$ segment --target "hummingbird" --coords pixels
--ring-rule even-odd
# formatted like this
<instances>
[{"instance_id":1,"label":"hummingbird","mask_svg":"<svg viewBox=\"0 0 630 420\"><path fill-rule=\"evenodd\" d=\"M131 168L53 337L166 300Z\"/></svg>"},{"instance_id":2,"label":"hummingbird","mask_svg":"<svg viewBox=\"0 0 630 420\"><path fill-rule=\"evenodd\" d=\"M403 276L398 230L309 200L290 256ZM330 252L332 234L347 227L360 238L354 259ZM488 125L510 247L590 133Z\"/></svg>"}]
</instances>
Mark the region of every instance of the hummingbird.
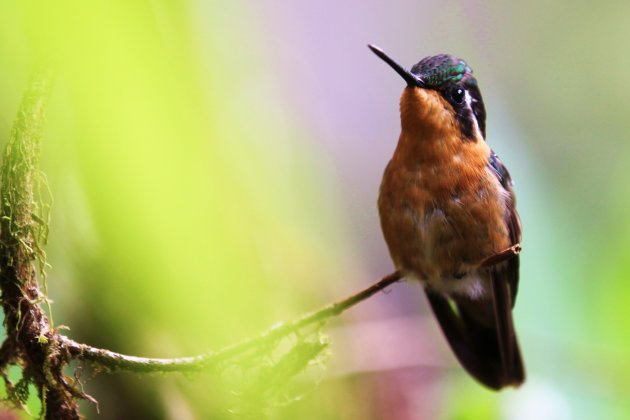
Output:
<instances>
[{"instance_id":1,"label":"hummingbird","mask_svg":"<svg viewBox=\"0 0 630 420\"><path fill-rule=\"evenodd\" d=\"M512 312L518 288L521 224L516 208L512 181L508 170L486 142L486 112L477 81L466 62L451 55L443 54L423 58L408 71L377 47L368 45L373 52L395 70L406 82L400 101L401 133L393 156L386 167L379 190L378 207L382 231L395 267L405 278L420 281L433 312L454 354L466 371L483 385L495 390L510 386L518 386L524 382L525 373L512 319Z\"/></svg>"}]
</instances>

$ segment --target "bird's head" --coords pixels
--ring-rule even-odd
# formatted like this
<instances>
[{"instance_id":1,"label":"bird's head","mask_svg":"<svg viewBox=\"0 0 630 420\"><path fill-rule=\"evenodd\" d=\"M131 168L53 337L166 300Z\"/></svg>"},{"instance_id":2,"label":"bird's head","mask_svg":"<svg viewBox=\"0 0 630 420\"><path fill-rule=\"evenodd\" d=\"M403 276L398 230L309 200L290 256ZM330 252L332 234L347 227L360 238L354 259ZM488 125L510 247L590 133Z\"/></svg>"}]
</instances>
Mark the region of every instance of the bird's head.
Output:
<instances>
[{"instance_id":1,"label":"bird's head","mask_svg":"<svg viewBox=\"0 0 630 420\"><path fill-rule=\"evenodd\" d=\"M409 71L405 69L376 46L369 45L370 49L380 58L388 64L408 83L401 98L401 118L403 130L440 133L446 130L457 132L465 140L474 141L485 138L485 109L477 81L473 75L470 67L462 60L447 54L441 54L424 58L416 64Z\"/></svg>"}]
</instances>

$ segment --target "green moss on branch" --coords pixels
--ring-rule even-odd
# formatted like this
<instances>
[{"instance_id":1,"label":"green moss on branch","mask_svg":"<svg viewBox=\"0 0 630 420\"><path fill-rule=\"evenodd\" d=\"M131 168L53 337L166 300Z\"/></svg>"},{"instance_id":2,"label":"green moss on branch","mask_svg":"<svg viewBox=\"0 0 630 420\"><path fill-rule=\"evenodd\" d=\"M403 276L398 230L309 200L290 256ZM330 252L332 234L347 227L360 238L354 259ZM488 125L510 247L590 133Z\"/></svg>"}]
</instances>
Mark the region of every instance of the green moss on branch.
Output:
<instances>
[{"instance_id":1,"label":"green moss on branch","mask_svg":"<svg viewBox=\"0 0 630 420\"><path fill-rule=\"evenodd\" d=\"M38 166L40 145L51 78L50 73L38 73L33 77L29 86L25 92L4 153L1 169L0 206L0 281L6 338L0 351L0 370L8 390L19 388L28 389L26 384L31 383L38 389L46 418L68 419L79 418L79 409L74 390L69 387L62 371L65 361L59 352L54 330L47 315L40 305L46 298L38 283L37 269L45 266L45 254L42 247L47 235L46 210L36 193L42 179ZM10 365L21 366L23 379L15 387L8 378L7 370ZM14 396L14 403L23 404L26 397L23 393L9 393Z\"/></svg>"}]
</instances>

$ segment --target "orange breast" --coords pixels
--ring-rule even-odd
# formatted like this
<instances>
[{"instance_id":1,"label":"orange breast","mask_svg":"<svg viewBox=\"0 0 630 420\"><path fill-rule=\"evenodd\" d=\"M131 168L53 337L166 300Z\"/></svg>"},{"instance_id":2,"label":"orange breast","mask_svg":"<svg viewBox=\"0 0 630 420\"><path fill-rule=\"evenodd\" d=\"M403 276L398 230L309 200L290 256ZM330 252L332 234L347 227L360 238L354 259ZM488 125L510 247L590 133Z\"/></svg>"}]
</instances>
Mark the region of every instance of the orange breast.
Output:
<instances>
[{"instance_id":1,"label":"orange breast","mask_svg":"<svg viewBox=\"0 0 630 420\"><path fill-rule=\"evenodd\" d=\"M480 136L473 142L461 134L450 105L435 91L412 88L406 88L401 99L401 117L403 129L394 155L386 169L381 186L378 203L382 229L393 260L397 268L427 280L458 276L473 270L482 260L510 246L506 217L506 201L510 197L487 166L491 149Z\"/></svg>"}]
</instances>

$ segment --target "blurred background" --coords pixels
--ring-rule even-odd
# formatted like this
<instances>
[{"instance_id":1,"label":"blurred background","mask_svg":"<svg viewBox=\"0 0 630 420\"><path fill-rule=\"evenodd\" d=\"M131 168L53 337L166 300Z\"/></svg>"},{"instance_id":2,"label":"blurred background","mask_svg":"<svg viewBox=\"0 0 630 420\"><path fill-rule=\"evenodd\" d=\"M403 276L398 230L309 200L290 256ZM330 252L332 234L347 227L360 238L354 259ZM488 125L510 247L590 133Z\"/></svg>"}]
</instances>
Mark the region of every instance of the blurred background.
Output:
<instances>
[{"instance_id":1,"label":"blurred background","mask_svg":"<svg viewBox=\"0 0 630 420\"><path fill-rule=\"evenodd\" d=\"M524 230L521 285L514 316L529 375L524 387L495 394L479 386L459 368L430 314L418 284L399 283L332 321L324 331L331 341L327 365L296 381L281 399L259 402L246 415L284 419L630 419L630 333L629 180L630 85L627 79L630 2L591 2L409 1L211 1L123 0L97 1L60 0L55 2L1 2L0 11L0 142L5 143L30 72L41 65L54 66L57 75L42 146L42 165L54 196L49 242L49 289L56 325L68 325L70 337L119 352L158 357L189 355L221 347L361 289L393 270L380 231L375 203L381 175L399 135L398 101L403 81L365 47L374 42L407 67L425 56L446 51L465 59L476 72L488 112L488 141L513 173ZM100 401L100 416L89 403L82 407L88 418L225 419L241 417L238 386L215 375L137 375L120 373L88 379L85 390ZM37 414L38 402L32 397L30 409Z\"/></svg>"}]
</instances>

